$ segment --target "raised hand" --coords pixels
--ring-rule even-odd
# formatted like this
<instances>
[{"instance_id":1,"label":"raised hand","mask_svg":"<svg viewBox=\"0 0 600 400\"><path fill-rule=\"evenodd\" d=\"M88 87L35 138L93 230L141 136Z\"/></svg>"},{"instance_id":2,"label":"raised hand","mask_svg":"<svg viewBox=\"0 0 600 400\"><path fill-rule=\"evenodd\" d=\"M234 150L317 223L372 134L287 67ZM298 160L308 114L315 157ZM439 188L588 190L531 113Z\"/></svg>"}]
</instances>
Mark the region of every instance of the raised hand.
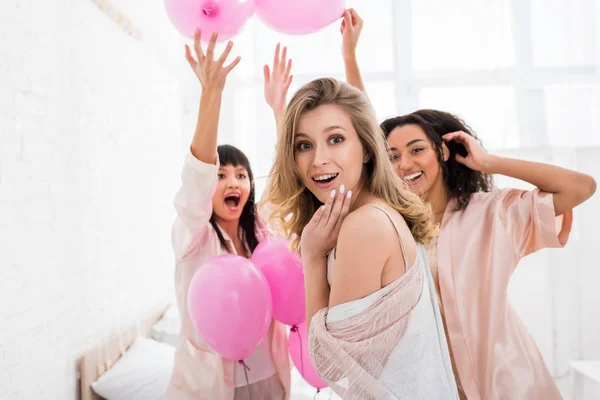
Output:
<instances>
[{"instance_id":1,"label":"raised hand","mask_svg":"<svg viewBox=\"0 0 600 400\"><path fill-rule=\"evenodd\" d=\"M276 115L280 115L283 111L285 107L287 92L294 76L290 75L292 64L292 59L287 60L287 47L284 47L280 57L280 44L278 43L275 50L272 68L272 71L267 64L264 67L264 91L265 99Z\"/></svg>"},{"instance_id":2,"label":"raised hand","mask_svg":"<svg viewBox=\"0 0 600 400\"><path fill-rule=\"evenodd\" d=\"M343 43L342 50L344 58L353 57L355 56L356 49L363 25L364 21L363 20L354 9L350 8L345 11L343 19L340 28L343 38Z\"/></svg>"},{"instance_id":3,"label":"raised hand","mask_svg":"<svg viewBox=\"0 0 600 400\"><path fill-rule=\"evenodd\" d=\"M317 210L309 222L304 228L301 235L300 245L302 258L311 259L325 258L328 252L336 245L342 222L349 212L350 205L352 200L352 191L344 192L343 184L338 191L332 190L331 195L327 200L324 205Z\"/></svg>"},{"instance_id":4,"label":"raised hand","mask_svg":"<svg viewBox=\"0 0 600 400\"><path fill-rule=\"evenodd\" d=\"M194 47L196 58L192 55L189 46L185 44L186 54L186 58L201 84L203 92L222 92L226 81L226 77L241 60L239 56L229 64L224 66L226 60L230 53L233 46L233 42L229 41L226 48L217 60L214 59L214 52L218 36L218 33L213 33L205 53L203 52L201 44L201 34L200 30L196 30L194 40Z\"/></svg>"},{"instance_id":5,"label":"raised hand","mask_svg":"<svg viewBox=\"0 0 600 400\"><path fill-rule=\"evenodd\" d=\"M441 138L445 141L448 142L452 141L463 145L467 151L466 157L461 156L460 154L456 154L455 157L458 162L473 170L487 172L489 165L489 155L476 139L472 136L462 131L459 131L446 134Z\"/></svg>"}]
</instances>

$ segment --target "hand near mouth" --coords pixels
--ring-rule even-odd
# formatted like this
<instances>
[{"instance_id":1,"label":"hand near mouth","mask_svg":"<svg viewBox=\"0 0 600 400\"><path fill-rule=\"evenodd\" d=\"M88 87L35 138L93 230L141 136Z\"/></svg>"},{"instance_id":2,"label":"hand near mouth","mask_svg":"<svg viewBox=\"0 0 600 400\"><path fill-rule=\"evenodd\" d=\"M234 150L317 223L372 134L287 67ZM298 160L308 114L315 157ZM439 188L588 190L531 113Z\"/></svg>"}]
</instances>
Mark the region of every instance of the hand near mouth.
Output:
<instances>
[{"instance_id":1,"label":"hand near mouth","mask_svg":"<svg viewBox=\"0 0 600 400\"><path fill-rule=\"evenodd\" d=\"M341 185L339 191L333 189L324 205L317 210L310 221L305 227L302 232L300 243L302 258L313 259L326 257L327 253L336 245L339 232L342 222L349 212L352 196L352 191L345 192L344 185Z\"/></svg>"}]
</instances>

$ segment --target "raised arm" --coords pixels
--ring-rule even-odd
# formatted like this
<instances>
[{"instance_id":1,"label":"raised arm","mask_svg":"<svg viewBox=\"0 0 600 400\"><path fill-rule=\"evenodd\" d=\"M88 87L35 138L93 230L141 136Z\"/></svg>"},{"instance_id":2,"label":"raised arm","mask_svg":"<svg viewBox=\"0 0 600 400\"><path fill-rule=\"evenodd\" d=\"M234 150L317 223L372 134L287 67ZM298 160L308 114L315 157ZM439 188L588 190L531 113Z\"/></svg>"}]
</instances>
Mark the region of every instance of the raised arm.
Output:
<instances>
[{"instance_id":1,"label":"raised arm","mask_svg":"<svg viewBox=\"0 0 600 400\"><path fill-rule=\"evenodd\" d=\"M265 100L272 110L274 114L279 138L279 127L285 111L287 94L290 85L293 79L293 75L291 75L292 59L287 60L287 47L284 47L280 56L280 44L278 43L275 49L272 70L268 65L264 65L264 90Z\"/></svg>"},{"instance_id":2,"label":"raised arm","mask_svg":"<svg viewBox=\"0 0 600 400\"><path fill-rule=\"evenodd\" d=\"M365 88L356 57L356 49L363 25L363 20L354 9L351 8L345 11L342 23L341 22L340 32L342 33L343 41L342 51L345 69L346 81L351 85L357 88L363 92L365 92Z\"/></svg>"},{"instance_id":3,"label":"raised arm","mask_svg":"<svg viewBox=\"0 0 600 400\"><path fill-rule=\"evenodd\" d=\"M186 58L201 83L202 91L196 129L190 148L191 153L186 156L181 176L181 186L174 199L174 205L177 212L177 217L172 229L172 244L177 260L185 258L201 240L208 230L208 224L212 214L212 199L217 183L218 168L217 161L217 144L218 126L221 104L221 97L227 74L239 63L239 57L230 64L224 67L224 63L232 48L231 41L218 60L214 60L214 51L217 35L213 33L205 55L201 47L201 34L198 30L195 35L194 44L196 59L192 56L190 48L186 45Z\"/></svg>"},{"instance_id":4,"label":"raised arm","mask_svg":"<svg viewBox=\"0 0 600 400\"><path fill-rule=\"evenodd\" d=\"M266 102L272 110L275 117L277 136L278 141L281 135L280 126L285 111L287 94L293 78L291 74L292 60L287 58L287 47L284 47L280 55L280 44L278 43L275 49L272 68L265 64L264 67L264 94ZM283 230L277 221L271 220L272 210L272 205L264 202L261 200L258 204L258 212L262 219L269 222L273 230L279 234L283 234ZM263 194L268 193L268 189L272 184L272 180L268 178Z\"/></svg>"},{"instance_id":5,"label":"raised arm","mask_svg":"<svg viewBox=\"0 0 600 400\"><path fill-rule=\"evenodd\" d=\"M215 164L217 157L217 144L218 128L222 96L227 76L240 61L240 56L228 65L224 65L227 58L233 46L233 42L229 42L226 48L218 59L214 60L214 52L218 34L213 32L205 54L201 45L201 33L198 29L195 34L194 43L195 59L188 45L185 46L186 52L186 58L200 82L202 89L196 129L191 145L191 151L195 158L209 164Z\"/></svg>"},{"instance_id":6,"label":"raised arm","mask_svg":"<svg viewBox=\"0 0 600 400\"><path fill-rule=\"evenodd\" d=\"M472 136L460 131L447 134L442 138L447 141L458 141L464 145L468 153L467 157L456 155L457 161L474 170L478 170L491 174L499 174L525 181L535 186L544 192L552 193L555 215L559 216L571 210L591 197L596 189L596 182L591 176L571 170L548 164L527 161L491 155L486 152Z\"/></svg>"}]
</instances>

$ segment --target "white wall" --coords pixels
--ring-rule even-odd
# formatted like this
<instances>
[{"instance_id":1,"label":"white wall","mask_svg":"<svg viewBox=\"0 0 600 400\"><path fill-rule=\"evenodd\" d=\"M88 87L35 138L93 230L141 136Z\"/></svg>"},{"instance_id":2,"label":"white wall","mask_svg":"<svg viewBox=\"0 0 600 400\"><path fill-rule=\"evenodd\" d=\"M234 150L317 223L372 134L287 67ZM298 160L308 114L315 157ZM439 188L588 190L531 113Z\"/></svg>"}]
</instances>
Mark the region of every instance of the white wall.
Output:
<instances>
[{"instance_id":1,"label":"white wall","mask_svg":"<svg viewBox=\"0 0 600 400\"><path fill-rule=\"evenodd\" d=\"M122 324L126 326L172 296L172 260L170 244L170 226L173 216L171 201L177 187L181 161L182 108L177 66L184 53L180 38L167 21L162 2L112 1L112 5L124 14L143 35L141 42L127 34L91 0L66 0L54 1L4 0L0 6L0 41L3 50L0 65L0 265L0 399L76 399L76 360L86 349L98 343Z\"/></svg>"},{"instance_id":2,"label":"white wall","mask_svg":"<svg viewBox=\"0 0 600 400\"><path fill-rule=\"evenodd\" d=\"M599 288L600 282L600 235L598 231L600 224L600 193L598 193L580 208L578 248L578 277L575 291L580 294L577 298L580 307L579 316L580 325L579 336L579 353L580 359L589 360L600 360L600 292ZM600 182L600 148L579 149L577 158L579 167L583 171L590 171L598 182ZM581 390L579 399L600 399L600 383L593 382L588 378L583 380L583 387L576 390Z\"/></svg>"}]
</instances>

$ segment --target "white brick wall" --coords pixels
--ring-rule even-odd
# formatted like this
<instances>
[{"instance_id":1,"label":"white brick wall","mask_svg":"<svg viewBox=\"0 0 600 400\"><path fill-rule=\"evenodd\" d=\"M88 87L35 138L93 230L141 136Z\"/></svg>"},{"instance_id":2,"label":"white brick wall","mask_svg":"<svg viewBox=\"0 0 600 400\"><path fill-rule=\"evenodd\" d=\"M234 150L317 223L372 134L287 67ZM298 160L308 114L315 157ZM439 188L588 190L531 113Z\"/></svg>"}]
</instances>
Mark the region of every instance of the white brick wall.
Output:
<instances>
[{"instance_id":1,"label":"white brick wall","mask_svg":"<svg viewBox=\"0 0 600 400\"><path fill-rule=\"evenodd\" d=\"M77 399L76 361L80 354L120 326L125 325L146 314L155 304L169 300L172 293L172 258L170 246L170 226L173 217L172 198L177 187L181 161L182 111L178 68L184 63L182 42L167 20L161 2L113 0L111 4L122 12L144 36L142 42L130 37L90 0L35 1L31 0L4 0L0 5L0 40L3 55L0 64L0 345L0 399Z\"/></svg>"}]
</instances>

